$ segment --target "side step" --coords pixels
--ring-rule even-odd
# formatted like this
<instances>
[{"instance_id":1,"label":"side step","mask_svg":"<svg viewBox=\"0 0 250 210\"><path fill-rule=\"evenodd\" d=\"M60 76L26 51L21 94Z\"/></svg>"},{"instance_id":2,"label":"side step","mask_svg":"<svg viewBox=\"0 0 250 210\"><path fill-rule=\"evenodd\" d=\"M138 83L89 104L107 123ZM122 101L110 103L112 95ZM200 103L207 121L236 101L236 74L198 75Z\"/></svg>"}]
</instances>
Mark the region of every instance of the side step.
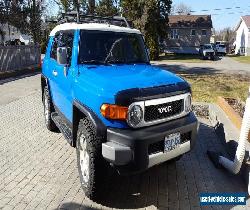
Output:
<instances>
[{"instance_id":1,"label":"side step","mask_svg":"<svg viewBox=\"0 0 250 210\"><path fill-rule=\"evenodd\" d=\"M51 117L54 122L60 131L64 136L67 141L71 146L73 145L72 130L62 119L56 112L52 112L54 113L51 113Z\"/></svg>"}]
</instances>

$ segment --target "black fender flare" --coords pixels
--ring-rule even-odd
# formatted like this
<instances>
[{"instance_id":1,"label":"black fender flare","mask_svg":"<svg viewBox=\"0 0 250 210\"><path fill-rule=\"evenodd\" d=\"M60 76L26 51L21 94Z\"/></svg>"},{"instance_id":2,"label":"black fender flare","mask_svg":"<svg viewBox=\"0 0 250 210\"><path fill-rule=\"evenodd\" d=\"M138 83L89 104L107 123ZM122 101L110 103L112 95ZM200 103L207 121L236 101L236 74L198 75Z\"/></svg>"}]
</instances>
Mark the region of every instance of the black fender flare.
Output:
<instances>
[{"instance_id":1,"label":"black fender flare","mask_svg":"<svg viewBox=\"0 0 250 210\"><path fill-rule=\"evenodd\" d=\"M75 148L76 144L77 132L79 120L82 118L80 117L87 117L87 118L93 125L95 127L97 136L102 138L104 140L106 139L107 133L107 128L104 124L94 112L93 110L76 100L74 100L73 103L73 124L72 129L73 145Z\"/></svg>"}]
</instances>

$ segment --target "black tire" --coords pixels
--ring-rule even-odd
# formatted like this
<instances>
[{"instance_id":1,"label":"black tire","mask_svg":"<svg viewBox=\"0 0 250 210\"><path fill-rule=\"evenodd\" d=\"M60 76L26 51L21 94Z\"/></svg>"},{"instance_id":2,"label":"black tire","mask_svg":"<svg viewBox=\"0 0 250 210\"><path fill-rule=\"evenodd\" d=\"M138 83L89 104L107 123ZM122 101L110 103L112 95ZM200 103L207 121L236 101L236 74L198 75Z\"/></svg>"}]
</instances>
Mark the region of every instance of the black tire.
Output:
<instances>
[{"instance_id":1,"label":"black tire","mask_svg":"<svg viewBox=\"0 0 250 210\"><path fill-rule=\"evenodd\" d=\"M84 191L86 196L93 200L98 198L99 193L102 185L102 181L106 178L107 171L105 171L107 166L102 156L101 151L102 138L97 137L95 129L93 125L87 118L84 118L79 121L76 144L77 164L78 168L81 185ZM84 158L81 158L81 155L83 155ZM85 168L87 164L88 169ZM84 156L84 151L86 151Z\"/></svg>"},{"instance_id":2,"label":"black tire","mask_svg":"<svg viewBox=\"0 0 250 210\"><path fill-rule=\"evenodd\" d=\"M174 158L173 160L176 161L178 161L184 156L182 155L179 156Z\"/></svg>"},{"instance_id":3,"label":"black tire","mask_svg":"<svg viewBox=\"0 0 250 210\"><path fill-rule=\"evenodd\" d=\"M51 117L51 113L53 112L53 108L49 92L47 85L44 89L43 100L44 109L44 113L45 123L48 130L52 131L56 131L57 129L57 128Z\"/></svg>"}]
</instances>

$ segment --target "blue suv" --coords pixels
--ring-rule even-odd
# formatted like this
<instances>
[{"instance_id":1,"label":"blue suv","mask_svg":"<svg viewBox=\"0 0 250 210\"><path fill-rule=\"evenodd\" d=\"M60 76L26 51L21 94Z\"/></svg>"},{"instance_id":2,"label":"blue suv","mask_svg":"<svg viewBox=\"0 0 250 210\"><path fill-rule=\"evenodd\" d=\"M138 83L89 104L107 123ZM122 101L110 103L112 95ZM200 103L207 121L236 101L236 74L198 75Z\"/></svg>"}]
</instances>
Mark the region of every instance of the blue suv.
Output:
<instances>
[{"instance_id":1,"label":"blue suv","mask_svg":"<svg viewBox=\"0 0 250 210\"><path fill-rule=\"evenodd\" d=\"M120 20L107 23L87 22L66 22L55 27L51 32L42 68L41 85L46 127L51 131L60 130L70 145L76 147L77 161L81 183L86 195L90 198L94 198L109 166L115 168L119 174L130 174L142 172L153 166L178 157L188 152L194 147L198 126L197 120L191 110L191 90L189 85L186 81L172 73L150 65L148 53L142 34L138 30L125 26L117 26L116 22Z\"/></svg>"}]
</instances>

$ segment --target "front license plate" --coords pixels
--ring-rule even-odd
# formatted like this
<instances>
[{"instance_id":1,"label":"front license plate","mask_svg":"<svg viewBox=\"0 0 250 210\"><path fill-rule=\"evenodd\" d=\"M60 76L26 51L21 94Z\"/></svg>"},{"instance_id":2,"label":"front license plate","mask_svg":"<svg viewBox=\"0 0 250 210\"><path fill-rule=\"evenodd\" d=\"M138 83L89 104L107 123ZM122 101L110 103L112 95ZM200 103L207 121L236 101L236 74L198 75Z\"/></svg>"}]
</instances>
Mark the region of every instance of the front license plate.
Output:
<instances>
[{"instance_id":1,"label":"front license plate","mask_svg":"<svg viewBox=\"0 0 250 210\"><path fill-rule=\"evenodd\" d=\"M181 142L181 137L180 133L173 133L175 134L171 134L165 137L164 146L164 151L166 152L176 149L178 146L179 148L179 146Z\"/></svg>"}]
</instances>

